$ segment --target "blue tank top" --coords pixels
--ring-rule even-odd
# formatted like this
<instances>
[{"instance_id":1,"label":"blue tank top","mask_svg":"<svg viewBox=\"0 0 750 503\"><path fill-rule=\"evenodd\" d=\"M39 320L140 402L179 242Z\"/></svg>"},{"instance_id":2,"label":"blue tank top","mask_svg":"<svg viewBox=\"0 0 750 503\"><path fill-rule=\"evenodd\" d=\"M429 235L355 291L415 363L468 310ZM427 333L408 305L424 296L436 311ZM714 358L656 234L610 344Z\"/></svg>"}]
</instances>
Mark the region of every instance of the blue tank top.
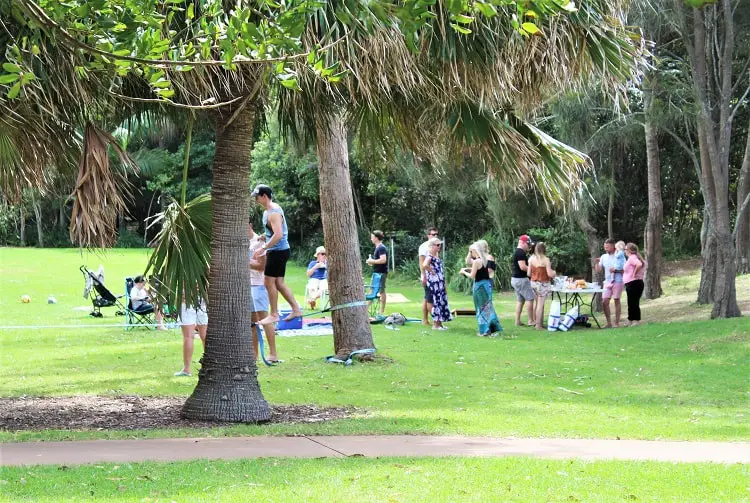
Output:
<instances>
[{"instance_id":1,"label":"blue tank top","mask_svg":"<svg viewBox=\"0 0 750 503\"><path fill-rule=\"evenodd\" d=\"M270 213L279 213L282 218L282 239L273 246L266 249L269 251L280 250L286 250L290 248L288 241L288 229L284 213L282 208L279 207L264 211L262 219L265 231L266 241L267 243L273 235L273 230L268 224L268 218Z\"/></svg>"}]
</instances>

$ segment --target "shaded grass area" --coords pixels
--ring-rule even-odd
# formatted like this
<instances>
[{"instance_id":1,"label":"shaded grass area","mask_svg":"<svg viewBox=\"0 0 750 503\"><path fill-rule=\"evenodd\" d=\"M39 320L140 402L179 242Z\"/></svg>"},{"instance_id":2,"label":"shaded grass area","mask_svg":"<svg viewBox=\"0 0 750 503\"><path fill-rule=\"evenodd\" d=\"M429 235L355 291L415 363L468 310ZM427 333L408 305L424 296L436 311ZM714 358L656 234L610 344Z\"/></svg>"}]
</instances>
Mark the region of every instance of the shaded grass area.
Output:
<instances>
[{"instance_id":1,"label":"shaded grass area","mask_svg":"<svg viewBox=\"0 0 750 503\"><path fill-rule=\"evenodd\" d=\"M510 295L500 295L495 304L506 331L504 339L477 338L474 318L457 318L446 333L436 332L412 323L395 332L378 325L374 328L379 357L376 363L343 367L323 363L323 357L333 352L331 336L282 338L279 343L282 366L259 369L259 380L267 401L277 404L307 403L322 406L357 406L368 411L354 418L307 425L233 425L200 430L0 432L0 440L210 436L250 434L352 434L397 433L696 440L746 440L750 435L747 406L750 354L750 322L746 319L648 324L637 328L603 331L588 329L552 334L511 326L515 299ZM74 250L38 250L0 249L0 270L5 282L0 294L0 325L68 325L72 328L0 330L0 397L89 395L189 396L198 378L176 378L171 375L181 364L181 338L179 331L157 332L142 330L126 332L121 328L77 328L73 325L103 325L120 322L111 308L103 319L88 318L87 311L72 310L89 302L81 298L83 279L77 269L82 261L95 269L101 261L107 268L106 282L115 293L122 293L123 276L140 273L148 258L145 250L116 250L103 256L83 255ZM403 294L412 302L392 305L387 309L418 318L421 289L417 283L389 282L390 289ZM300 299L304 286L304 272L293 267L287 277ZM451 294L451 307L471 307L471 297ZM32 295L32 304L19 303L22 293ZM55 295L59 304L46 305L46 296ZM200 357L199 343L194 360Z\"/></svg>"},{"instance_id":2,"label":"shaded grass area","mask_svg":"<svg viewBox=\"0 0 750 503\"><path fill-rule=\"evenodd\" d=\"M71 501L189 501L193 502L258 500L280 502L316 501L409 502L457 501L590 502L633 501L673 502L748 501L747 482L750 470L747 465L681 464L651 462L559 461L523 457L494 459L478 458L360 458L307 460L303 459L267 459L232 461L194 461L178 463L105 464L68 467L57 466L5 468L1 476L2 500L48 502Z\"/></svg>"}]
</instances>

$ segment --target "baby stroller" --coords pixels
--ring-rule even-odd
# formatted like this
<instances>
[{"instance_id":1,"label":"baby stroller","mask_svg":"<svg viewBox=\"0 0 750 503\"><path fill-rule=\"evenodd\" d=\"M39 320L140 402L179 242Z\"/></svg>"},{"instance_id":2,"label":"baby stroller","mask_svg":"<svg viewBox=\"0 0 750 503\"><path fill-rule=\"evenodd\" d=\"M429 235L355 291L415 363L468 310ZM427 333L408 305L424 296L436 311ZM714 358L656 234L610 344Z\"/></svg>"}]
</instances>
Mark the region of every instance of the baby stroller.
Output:
<instances>
[{"instance_id":1,"label":"baby stroller","mask_svg":"<svg viewBox=\"0 0 750 503\"><path fill-rule=\"evenodd\" d=\"M114 313L117 317L125 314L126 307L118 300L123 296L116 296L107 289L104 284L104 273L103 266L100 266L96 274L82 265L79 269L84 276L85 282L85 286L83 296L92 300L93 309L89 316L100 318L103 316L101 312L101 307L108 307L117 306L118 310Z\"/></svg>"}]
</instances>

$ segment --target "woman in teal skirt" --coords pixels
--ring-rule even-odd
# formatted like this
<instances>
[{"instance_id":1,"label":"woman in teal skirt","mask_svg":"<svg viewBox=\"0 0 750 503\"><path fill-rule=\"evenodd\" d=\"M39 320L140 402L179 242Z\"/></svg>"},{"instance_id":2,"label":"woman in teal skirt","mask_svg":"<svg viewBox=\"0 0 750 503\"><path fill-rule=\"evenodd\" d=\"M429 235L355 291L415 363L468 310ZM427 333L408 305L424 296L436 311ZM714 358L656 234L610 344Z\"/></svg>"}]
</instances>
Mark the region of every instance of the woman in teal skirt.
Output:
<instances>
[{"instance_id":1,"label":"woman in teal skirt","mask_svg":"<svg viewBox=\"0 0 750 503\"><path fill-rule=\"evenodd\" d=\"M489 252L487 241L481 240L471 244L466 260L468 267L461 270L461 274L474 280L473 297L479 331L478 335L483 337L490 336L495 336L503 330L494 308L492 301L493 282L496 266L494 258Z\"/></svg>"}]
</instances>

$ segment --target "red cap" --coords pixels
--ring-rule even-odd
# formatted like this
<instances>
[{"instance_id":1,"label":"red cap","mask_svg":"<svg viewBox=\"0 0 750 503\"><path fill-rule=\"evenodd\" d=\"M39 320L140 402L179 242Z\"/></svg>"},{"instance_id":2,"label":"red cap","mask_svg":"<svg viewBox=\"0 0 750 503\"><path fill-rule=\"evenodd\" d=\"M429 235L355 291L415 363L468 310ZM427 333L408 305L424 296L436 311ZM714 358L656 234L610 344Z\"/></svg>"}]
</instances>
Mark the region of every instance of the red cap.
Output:
<instances>
[{"instance_id":1,"label":"red cap","mask_svg":"<svg viewBox=\"0 0 750 503\"><path fill-rule=\"evenodd\" d=\"M524 234L525 235L520 236L519 241L526 242L530 242L531 240L529 236Z\"/></svg>"}]
</instances>

